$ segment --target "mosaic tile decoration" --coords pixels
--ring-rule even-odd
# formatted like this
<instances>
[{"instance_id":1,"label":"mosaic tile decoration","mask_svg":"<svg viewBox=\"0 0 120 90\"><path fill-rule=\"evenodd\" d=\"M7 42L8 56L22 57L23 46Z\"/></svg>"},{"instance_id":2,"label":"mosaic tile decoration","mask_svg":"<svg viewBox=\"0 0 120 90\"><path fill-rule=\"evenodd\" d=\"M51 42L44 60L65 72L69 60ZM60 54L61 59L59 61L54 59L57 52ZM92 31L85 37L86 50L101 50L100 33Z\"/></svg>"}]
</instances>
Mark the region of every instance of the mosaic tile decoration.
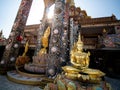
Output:
<instances>
[{"instance_id":1,"label":"mosaic tile decoration","mask_svg":"<svg viewBox=\"0 0 120 90\"><path fill-rule=\"evenodd\" d=\"M14 63L16 58L17 57L21 42L23 38L22 36L24 31L24 27L26 26L26 23L29 13L32 3L33 0L22 0L20 6L16 17L14 23L9 37L8 42L5 49L2 60L5 61L5 64L9 62Z\"/></svg>"},{"instance_id":2,"label":"mosaic tile decoration","mask_svg":"<svg viewBox=\"0 0 120 90\"><path fill-rule=\"evenodd\" d=\"M110 34L112 35L108 35L105 37L103 42L106 47L117 47L115 48L120 47L120 34Z\"/></svg>"}]
</instances>

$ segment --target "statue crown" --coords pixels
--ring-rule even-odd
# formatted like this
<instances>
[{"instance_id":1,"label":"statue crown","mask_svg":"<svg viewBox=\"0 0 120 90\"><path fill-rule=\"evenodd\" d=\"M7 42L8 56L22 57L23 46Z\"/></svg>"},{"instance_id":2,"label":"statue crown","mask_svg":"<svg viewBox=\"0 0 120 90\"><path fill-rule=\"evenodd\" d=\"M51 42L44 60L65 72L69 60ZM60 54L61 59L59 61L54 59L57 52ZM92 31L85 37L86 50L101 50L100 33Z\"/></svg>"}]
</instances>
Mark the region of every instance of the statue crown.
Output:
<instances>
[{"instance_id":1,"label":"statue crown","mask_svg":"<svg viewBox=\"0 0 120 90\"><path fill-rule=\"evenodd\" d=\"M77 44L77 46L82 46L83 44L82 40L81 39L81 35L79 33Z\"/></svg>"}]
</instances>

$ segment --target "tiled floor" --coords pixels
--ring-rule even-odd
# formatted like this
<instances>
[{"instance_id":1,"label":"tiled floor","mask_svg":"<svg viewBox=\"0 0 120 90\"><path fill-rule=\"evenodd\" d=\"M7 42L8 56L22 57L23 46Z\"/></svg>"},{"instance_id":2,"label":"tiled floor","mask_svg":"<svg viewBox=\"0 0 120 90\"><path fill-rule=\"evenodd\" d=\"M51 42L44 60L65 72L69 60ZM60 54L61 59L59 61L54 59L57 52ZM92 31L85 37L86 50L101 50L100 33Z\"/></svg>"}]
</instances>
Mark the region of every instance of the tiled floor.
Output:
<instances>
[{"instance_id":1,"label":"tiled floor","mask_svg":"<svg viewBox=\"0 0 120 90\"><path fill-rule=\"evenodd\" d=\"M0 75L0 90L43 90L38 87L40 86L32 86L28 85L18 84L10 81L5 77L7 76L4 76ZM112 90L120 90L120 79L116 79L107 77L105 77L105 80L111 84Z\"/></svg>"},{"instance_id":2,"label":"tiled floor","mask_svg":"<svg viewBox=\"0 0 120 90\"><path fill-rule=\"evenodd\" d=\"M38 87L40 86L32 86L28 85L18 84L10 81L5 77L7 76L1 76L0 74L0 90L43 90Z\"/></svg>"}]
</instances>

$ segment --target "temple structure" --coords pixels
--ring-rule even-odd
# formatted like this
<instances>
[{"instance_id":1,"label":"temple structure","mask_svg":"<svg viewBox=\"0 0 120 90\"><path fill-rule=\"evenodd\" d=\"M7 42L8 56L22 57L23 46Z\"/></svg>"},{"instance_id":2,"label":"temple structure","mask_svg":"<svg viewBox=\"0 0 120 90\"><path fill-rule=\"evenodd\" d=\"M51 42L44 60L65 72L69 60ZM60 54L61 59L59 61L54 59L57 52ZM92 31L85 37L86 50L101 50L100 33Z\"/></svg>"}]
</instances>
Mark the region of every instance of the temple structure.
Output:
<instances>
[{"instance_id":1,"label":"temple structure","mask_svg":"<svg viewBox=\"0 0 120 90\"><path fill-rule=\"evenodd\" d=\"M89 49L98 48L97 45L99 42L99 36L102 36L104 28L106 30L109 35L115 34L113 35L119 34L120 20L117 19L115 15L110 15L112 16L105 17L91 18L82 20L81 22L80 20L81 28L82 39L84 39L85 49ZM29 38L31 43L30 42L31 47L35 47L33 48L37 47L34 45L36 45L36 41L33 40L36 39L37 35L37 33L36 33L40 25L41 24L36 24L34 25L27 25L24 30L24 36L28 38Z\"/></svg>"},{"instance_id":2,"label":"temple structure","mask_svg":"<svg viewBox=\"0 0 120 90\"><path fill-rule=\"evenodd\" d=\"M81 75L83 75L82 79L89 77L88 81L94 79L98 80L97 75L100 78L99 83L100 85L101 81L101 76L106 75L101 71L108 72L115 69L118 76L120 73L118 69L119 65L113 69L110 63L113 63L113 60L110 60L109 56L107 52L114 51L115 58L110 58L113 59L117 62L119 62L120 56L116 53L120 52L120 22L114 15L107 17L93 18L87 15L87 12L79 7L75 6L74 0L44 0L45 7L44 10L44 14L40 24L32 25L25 26L32 2L32 0L22 0L20 7L11 32L3 54L3 58L0 60L3 71L7 71L8 79L14 81L25 84L40 85L43 87L49 82L54 82L52 81L57 80L57 85L61 85L62 83L62 87L57 87L61 90L67 90L63 87L66 87L61 81L61 76L65 76L60 74L64 71L69 73L71 78L81 79ZM54 12L54 17L50 21L47 16L49 8L55 3ZM67 65L71 65L72 63L75 68L72 67L74 73L71 74L70 68L66 71L62 67ZM83 70L88 70L88 66L91 68L99 69L102 71L90 69L90 73ZM69 82L68 87L69 89L71 84L76 87L78 83L76 84ZM95 78L91 78L91 74L92 76L95 72L93 71L97 71ZM9 69L14 69L14 71L9 71ZM73 59L72 55L76 55ZM100 72L103 75L99 76L99 75ZM104 86L104 88L108 88L108 86ZM78 76L75 76L76 72ZM56 88L51 90L57 90ZM79 90L77 89L71 89L74 90ZM91 53L86 53L88 51ZM112 55L113 53L108 53ZM89 63L89 58L91 59ZM106 85L103 80L104 85ZM79 85L82 87L82 84ZM102 88L103 86L98 87ZM69 75L65 75L68 76L69 78ZM103 66L102 67L97 66ZM80 76L80 78L77 77ZM78 53L77 51L78 48ZM103 67L108 67L106 68ZM54 85L56 84L51 84ZM47 90L49 89L44 89Z\"/></svg>"}]
</instances>

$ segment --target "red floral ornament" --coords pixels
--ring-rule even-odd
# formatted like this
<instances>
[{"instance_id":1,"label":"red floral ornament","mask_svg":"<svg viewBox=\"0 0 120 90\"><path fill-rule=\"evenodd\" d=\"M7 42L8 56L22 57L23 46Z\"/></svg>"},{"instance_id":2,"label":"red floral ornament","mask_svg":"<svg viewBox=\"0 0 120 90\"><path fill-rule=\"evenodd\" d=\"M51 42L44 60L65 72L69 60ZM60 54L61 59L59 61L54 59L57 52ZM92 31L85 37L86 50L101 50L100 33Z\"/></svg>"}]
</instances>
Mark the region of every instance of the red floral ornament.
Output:
<instances>
[{"instance_id":1,"label":"red floral ornament","mask_svg":"<svg viewBox=\"0 0 120 90\"><path fill-rule=\"evenodd\" d=\"M23 37L19 35L19 36L16 37L17 41L22 41L23 39Z\"/></svg>"}]
</instances>

